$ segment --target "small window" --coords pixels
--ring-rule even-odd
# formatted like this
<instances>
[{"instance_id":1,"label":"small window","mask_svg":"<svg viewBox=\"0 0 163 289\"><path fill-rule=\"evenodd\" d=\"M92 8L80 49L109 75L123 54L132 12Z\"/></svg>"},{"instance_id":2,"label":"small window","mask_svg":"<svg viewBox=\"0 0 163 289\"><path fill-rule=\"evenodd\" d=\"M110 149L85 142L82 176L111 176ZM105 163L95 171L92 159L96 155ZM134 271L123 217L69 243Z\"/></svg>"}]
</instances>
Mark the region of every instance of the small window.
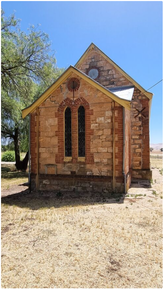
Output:
<instances>
[{"instance_id":1,"label":"small window","mask_svg":"<svg viewBox=\"0 0 163 289\"><path fill-rule=\"evenodd\" d=\"M78 156L81 157L85 157L85 110L83 106L80 106L78 110Z\"/></svg>"},{"instance_id":2,"label":"small window","mask_svg":"<svg viewBox=\"0 0 163 289\"><path fill-rule=\"evenodd\" d=\"M65 111L65 156L67 157L71 157L72 155L72 149L71 134L71 110L68 106Z\"/></svg>"}]
</instances>

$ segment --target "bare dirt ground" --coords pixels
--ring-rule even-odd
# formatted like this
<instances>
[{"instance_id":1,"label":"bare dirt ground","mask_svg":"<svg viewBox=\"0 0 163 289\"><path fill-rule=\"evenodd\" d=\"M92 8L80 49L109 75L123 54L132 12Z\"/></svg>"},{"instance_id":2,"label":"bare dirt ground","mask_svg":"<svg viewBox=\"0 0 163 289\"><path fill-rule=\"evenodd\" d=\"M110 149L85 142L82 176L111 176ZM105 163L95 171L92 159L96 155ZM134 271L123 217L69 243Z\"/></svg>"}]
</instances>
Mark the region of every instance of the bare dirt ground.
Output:
<instances>
[{"instance_id":1,"label":"bare dirt ground","mask_svg":"<svg viewBox=\"0 0 163 289\"><path fill-rule=\"evenodd\" d=\"M161 173L160 165L152 163L153 178L150 187L141 182L133 184L125 197L110 198L104 194L89 195L72 193L68 194L49 194L45 192L40 195L33 193L29 194L28 190L17 194L2 197L1 219L2 227L1 256L1 288L115 288L162 288L162 197L163 179Z\"/></svg>"},{"instance_id":2,"label":"bare dirt ground","mask_svg":"<svg viewBox=\"0 0 163 289\"><path fill-rule=\"evenodd\" d=\"M1 197L5 197L7 196L16 194L21 193L24 191L27 191L28 190L28 186L27 183L22 183L24 184L13 185L11 186L7 189L2 189L1 192ZM27 181L27 179L24 180Z\"/></svg>"}]
</instances>

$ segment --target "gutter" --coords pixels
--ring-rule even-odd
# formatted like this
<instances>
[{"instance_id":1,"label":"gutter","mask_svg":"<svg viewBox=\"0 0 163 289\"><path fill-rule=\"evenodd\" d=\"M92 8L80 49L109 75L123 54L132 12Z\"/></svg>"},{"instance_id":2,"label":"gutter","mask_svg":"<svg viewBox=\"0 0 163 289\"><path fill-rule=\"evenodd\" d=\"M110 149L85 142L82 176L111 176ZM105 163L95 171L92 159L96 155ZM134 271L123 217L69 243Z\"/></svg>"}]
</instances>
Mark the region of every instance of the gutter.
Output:
<instances>
[{"instance_id":1,"label":"gutter","mask_svg":"<svg viewBox=\"0 0 163 289\"><path fill-rule=\"evenodd\" d=\"M126 194L126 181L125 166L125 109L123 106L123 173L122 171L124 178L124 194Z\"/></svg>"}]
</instances>

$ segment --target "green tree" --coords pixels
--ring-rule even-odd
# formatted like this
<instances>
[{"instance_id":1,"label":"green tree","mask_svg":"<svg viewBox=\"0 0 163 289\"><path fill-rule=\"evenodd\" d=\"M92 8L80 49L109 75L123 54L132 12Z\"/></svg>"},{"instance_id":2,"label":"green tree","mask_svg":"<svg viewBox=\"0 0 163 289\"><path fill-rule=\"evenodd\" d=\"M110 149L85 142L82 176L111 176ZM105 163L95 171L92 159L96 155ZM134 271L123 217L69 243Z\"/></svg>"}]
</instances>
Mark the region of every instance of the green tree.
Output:
<instances>
[{"instance_id":1,"label":"green tree","mask_svg":"<svg viewBox=\"0 0 163 289\"><path fill-rule=\"evenodd\" d=\"M48 35L32 26L28 29L28 33L22 32L19 26L20 21L16 19L14 15L6 19L3 9L1 12L1 101L2 133L2 137L7 138L14 141L16 166L18 170L22 168L22 164L20 160L20 147L28 148L27 147L29 131L29 122L28 118L22 121L21 110L29 105L46 89L53 83L64 70L56 67L56 60L50 44ZM20 145L23 139L23 142L21 146Z\"/></svg>"}]
</instances>

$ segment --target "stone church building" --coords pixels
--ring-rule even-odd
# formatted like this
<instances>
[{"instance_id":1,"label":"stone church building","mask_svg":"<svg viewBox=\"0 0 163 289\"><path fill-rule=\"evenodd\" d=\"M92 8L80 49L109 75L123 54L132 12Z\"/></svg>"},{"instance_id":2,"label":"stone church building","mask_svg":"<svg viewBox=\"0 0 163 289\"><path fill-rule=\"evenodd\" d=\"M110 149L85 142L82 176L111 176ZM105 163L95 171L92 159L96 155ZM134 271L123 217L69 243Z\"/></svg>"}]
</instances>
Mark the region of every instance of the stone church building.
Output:
<instances>
[{"instance_id":1,"label":"stone church building","mask_svg":"<svg viewBox=\"0 0 163 289\"><path fill-rule=\"evenodd\" d=\"M22 117L30 116L30 176L32 188L40 190L67 191L90 191L127 192L132 180L135 179L151 179L150 162L149 131L149 122L152 93L148 92L142 87L96 46L92 43L77 62L75 66L70 66L37 100L22 111Z\"/></svg>"}]
</instances>

